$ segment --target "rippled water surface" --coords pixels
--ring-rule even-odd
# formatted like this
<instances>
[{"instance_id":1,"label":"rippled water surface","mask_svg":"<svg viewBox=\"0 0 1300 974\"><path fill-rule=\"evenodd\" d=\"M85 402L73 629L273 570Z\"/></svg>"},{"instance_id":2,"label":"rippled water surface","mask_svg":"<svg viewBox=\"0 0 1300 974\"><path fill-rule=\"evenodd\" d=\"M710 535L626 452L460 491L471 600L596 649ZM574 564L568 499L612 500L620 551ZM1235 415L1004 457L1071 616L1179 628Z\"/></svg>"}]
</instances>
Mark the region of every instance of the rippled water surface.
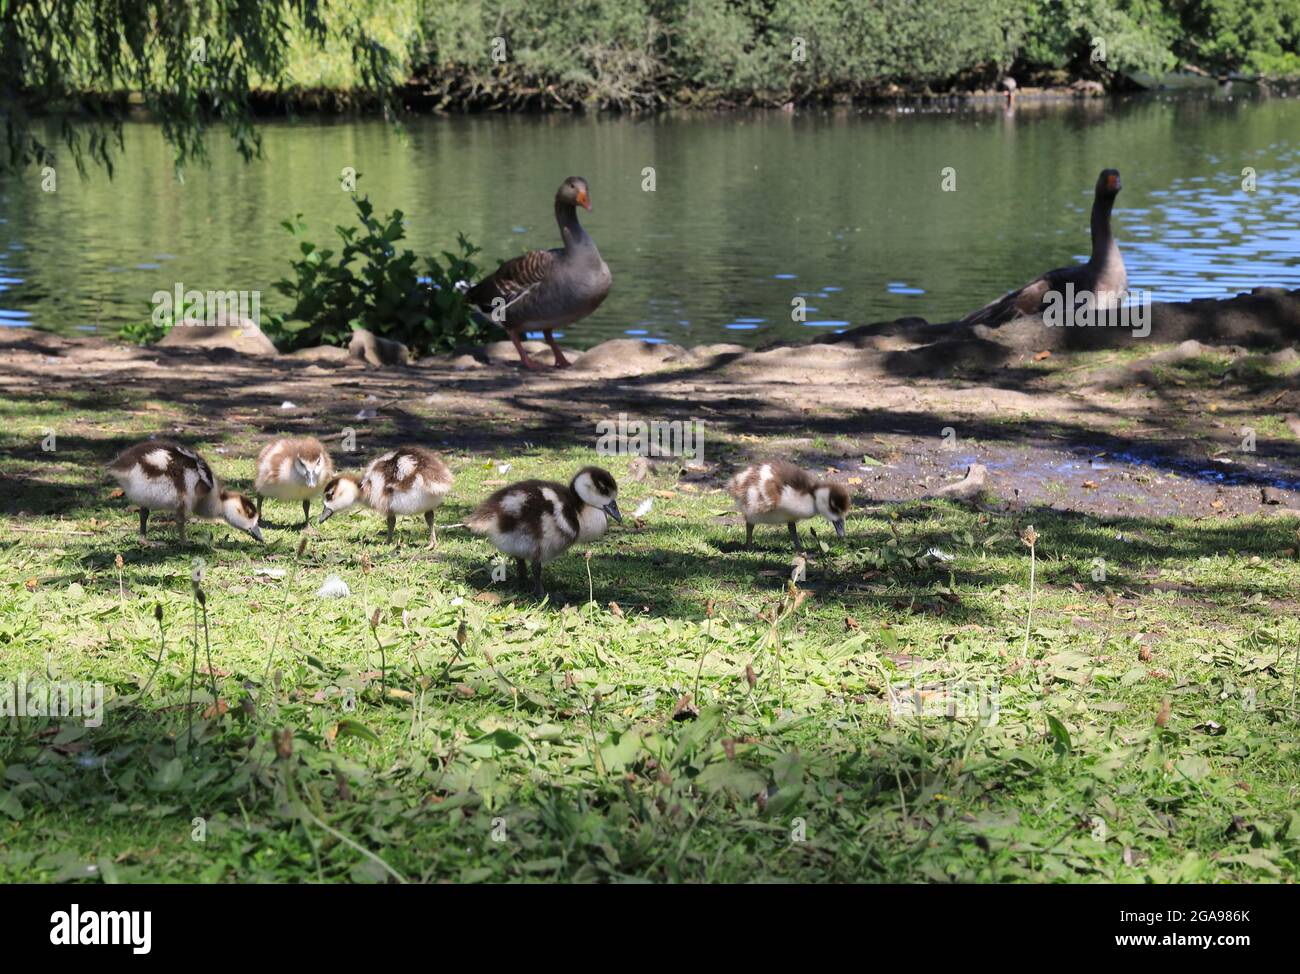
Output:
<instances>
[{"instance_id":1,"label":"rippled water surface","mask_svg":"<svg viewBox=\"0 0 1300 974\"><path fill-rule=\"evenodd\" d=\"M190 168L179 183L156 125L132 124L113 180L98 171L81 181L70 164L60 166L56 192L43 192L37 170L0 183L0 324L33 324L62 331L113 327L149 316L151 294L158 289L262 290L264 309L284 306L270 284L285 273L293 247L279 220L301 212L317 241L333 240L333 225L352 216L339 174L350 165L379 209L403 208L408 218L408 244L422 251L449 247L460 229L484 248L488 266L528 248L558 245L550 200L562 177L578 173L591 181L595 210L583 218L614 273L614 291L601 309L567 335L575 345L626 335L685 342L734 341L750 345L911 314L937 321L955 317L1047 269L1086 256L1092 186L1100 169L1113 165L1124 173L1115 222L1133 287L1148 289L1156 301L1227 295L1258 285L1300 286L1300 104L1294 99L1254 100L1198 97L1000 110L745 114L649 118L486 117L414 119L403 138L378 121L267 123L264 160L245 165L220 135L211 140L211 166ZM791 319L793 298L805 298L806 322ZM955 169L956 191L942 191L944 168ZM1256 191L1242 189L1245 169L1255 172ZM644 191L646 167L654 169L655 192Z\"/></svg>"}]
</instances>

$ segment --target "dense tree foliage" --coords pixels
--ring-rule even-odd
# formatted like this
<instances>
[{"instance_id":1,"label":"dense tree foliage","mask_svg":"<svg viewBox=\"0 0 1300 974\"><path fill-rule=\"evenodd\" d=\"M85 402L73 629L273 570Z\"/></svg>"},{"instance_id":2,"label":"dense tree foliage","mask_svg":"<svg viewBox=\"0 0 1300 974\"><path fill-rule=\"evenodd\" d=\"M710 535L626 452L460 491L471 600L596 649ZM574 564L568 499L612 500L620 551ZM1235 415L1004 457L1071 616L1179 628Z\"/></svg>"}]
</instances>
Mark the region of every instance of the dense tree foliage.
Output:
<instances>
[{"instance_id":1,"label":"dense tree foliage","mask_svg":"<svg viewBox=\"0 0 1300 974\"><path fill-rule=\"evenodd\" d=\"M259 151L251 104L335 101L344 93L387 109L400 95L425 105L456 109L513 107L647 109L669 104L776 104L860 97L901 88L920 90L990 83L1004 71L1094 77L1106 83L1139 73L1157 74L1183 65L1217 74L1239 71L1269 77L1300 76L1300 0L355 0L0 0L0 106L8 152L0 153L0 166L47 161L57 141L107 165L124 116L138 103L160 119L179 163L203 154L203 134L214 123L226 126L247 158Z\"/></svg>"},{"instance_id":2,"label":"dense tree foliage","mask_svg":"<svg viewBox=\"0 0 1300 974\"><path fill-rule=\"evenodd\" d=\"M1215 73L1241 71L1270 76L1300 75L1300 4L1293 0L578 0L427 0L424 6L425 44L422 76L437 100L452 108L494 105L641 107L665 103L770 103L870 94L896 84L913 89L981 78L988 80L1012 65L1023 71L1063 71L1109 82L1124 74L1159 74L1185 63ZM502 38L507 55L503 61L493 39Z\"/></svg>"},{"instance_id":3,"label":"dense tree foliage","mask_svg":"<svg viewBox=\"0 0 1300 974\"><path fill-rule=\"evenodd\" d=\"M211 123L225 124L247 159L258 153L260 142L251 121L249 94L257 88L275 89L287 75L291 37L300 32L318 48L334 37L350 47L356 78L380 93L392 87L393 53L370 37L358 19L339 15L342 5L327 18L316 0L0 0L0 105L7 151L0 158L0 166L50 162L53 152L44 127L32 124L35 112L50 117L79 166L85 154L109 167L122 122L133 103L139 103L162 122L165 137L174 146L178 164L203 154L203 133Z\"/></svg>"}]
</instances>

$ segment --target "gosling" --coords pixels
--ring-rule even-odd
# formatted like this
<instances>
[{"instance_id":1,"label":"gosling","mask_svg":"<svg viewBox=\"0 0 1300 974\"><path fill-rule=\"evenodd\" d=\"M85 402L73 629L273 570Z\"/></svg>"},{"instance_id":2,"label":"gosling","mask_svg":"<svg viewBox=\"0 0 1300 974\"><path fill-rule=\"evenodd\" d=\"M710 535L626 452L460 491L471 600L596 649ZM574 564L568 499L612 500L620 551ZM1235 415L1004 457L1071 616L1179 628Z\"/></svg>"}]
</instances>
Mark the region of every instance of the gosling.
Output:
<instances>
[{"instance_id":1,"label":"gosling","mask_svg":"<svg viewBox=\"0 0 1300 974\"><path fill-rule=\"evenodd\" d=\"M154 440L136 444L128 448L109 464L108 471L120 484L127 499L140 507L139 541L148 546L147 523L150 510L169 510L175 512L180 542L185 543L187 516L209 519L223 518L228 524L262 542L258 513L253 503L241 493L224 490L208 464L198 453L174 441Z\"/></svg>"},{"instance_id":2,"label":"gosling","mask_svg":"<svg viewBox=\"0 0 1300 974\"><path fill-rule=\"evenodd\" d=\"M839 537L845 537L845 517L851 505L848 490L841 484L820 480L793 464L785 461L769 461L750 466L736 474L729 483L728 490L746 522L746 547L751 547L755 524L787 524L791 539L796 551L801 550L796 523L820 515L830 521Z\"/></svg>"},{"instance_id":3,"label":"gosling","mask_svg":"<svg viewBox=\"0 0 1300 974\"><path fill-rule=\"evenodd\" d=\"M617 505L617 483L607 470L590 466L579 470L567 487L560 483L536 480L523 481L501 488L481 503L465 523L472 532L485 536L502 553L515 559L521 581L528 581L527 562L531 562L535 593L540 598L545 595L542 579L542 566L567 550L576 542L597 540L606 532L609 517L621 523L622 517Z\"/></svg>"},{"instance_id":4,"label":"gosling","mask_svg":"<svg viewBox=\"0 0 1300 974\"><path fill-rule=\"evenodd\" d=\"M454 479L450 470L437 454L418 446L406 445L375 458L368 466L360 479L350 475L336 476L324 486L322 511L317 522L322 524L330 517L359 503L387 517L387 541L392 544L397 517L423 514L429 531L428 549L434 549L438 543L433 512L441 505L453 486Z\"/></svg>"},{"instance_id":5,"label":"gosling","mask_svg":"<svg viewBox=\"0 0 1300 974\"><path fill-rule=\"evenodd\" d=\"M301 500L304 516L303 529L309 525L311 499L321 494L333 471L330 455L320 441L312 437L278 439L266 445L258 456L254 489L257 494L257 512L260 520L264 497L287 501Z\"/></svg>"}]
</instances>

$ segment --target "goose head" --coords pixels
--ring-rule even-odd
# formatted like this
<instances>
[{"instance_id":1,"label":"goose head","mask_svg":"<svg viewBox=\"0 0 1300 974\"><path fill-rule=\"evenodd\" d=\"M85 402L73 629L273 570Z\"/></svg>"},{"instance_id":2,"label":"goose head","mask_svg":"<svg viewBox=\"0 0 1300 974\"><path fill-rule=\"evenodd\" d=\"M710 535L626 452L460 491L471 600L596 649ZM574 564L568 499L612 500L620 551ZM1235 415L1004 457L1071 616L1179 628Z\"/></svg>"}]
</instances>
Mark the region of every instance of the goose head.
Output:
<instances>
[{"instance_id":1,"label":"goose head","mask_svg":"<svg viewBox=\"0 0 1300 974\"><path fill-rule=\"evenodd\" d=\"M1119 170L1109 168L1101 171L1096 188L1097 196L1114 198L1122 188Z\"/></svg>"},{"instance_id":2,"label":"goose head","mask_svg":"<svg viewBox=\"0 0 1300 974\"><path fill-rule=\"evenodd\" d=\"M571 206L581 206L591 212L591 206L588 183L584 178L576 176L569 176L561 185L556 195L556 202Z\"/></svg>"},{"instance_id":3,"label":"goose head","mask_svg":"<svg viewBox=\"0 0 1300 974\"><path fill-rule=\"evenodd\" d=\"M341 475L333 478L325 485L322 498L322 510L318 517L318 524L322 523L337 512L347 510L361 500L361 490L358 482L353 476Z\"/></svg>"},{"instance_id":4,"label":"goose head","mask_svg":"<svg viewBox=\"0 0 1300 974\"><path fill-rule=\"evenodd\" d=\"M621 523L622 518L616 502L617 494L617 485L612 475L602 468L594 467L585 467L574 476L569 488L587 505L601 510L608 516Z\"/></svg>"},{"instance_id":5,"label":"goose head","mask_svg":"<svg viewBox=\"0 0 1300 974\"><path fill-rule=\"evenodd\" d=\"M845 518L850 507L850 499L848 491L841 483L825 483L817 486L814 491L814 502L817 513L827 519L834 526L837 536L841 538L845 537Z\"/></svg>"},{"instance_id":6,"label":"goose head","mask_svg":"<svg viewBox=\"0 0 1300 974\"><path fill-rule=\"evenodd\" d=\"M307 458L300 454L294 457L293 466L294 475L298 478L309 488L315 489L323 480L325 473L326 461L324 456L317 456L313 458Z\"/></svg>"},{"instance_id":7,"label":"goose head","mask_svg":"<svg viewBox=\"0 0 1300 974\"><path fill-rule=\"evenodd\" d=\"M260 529L256 505L242 494L231 491L222 491L220 497L222 518L231 526L247 533L256 540L265 543Z\"/></svg>"}]
</instances>

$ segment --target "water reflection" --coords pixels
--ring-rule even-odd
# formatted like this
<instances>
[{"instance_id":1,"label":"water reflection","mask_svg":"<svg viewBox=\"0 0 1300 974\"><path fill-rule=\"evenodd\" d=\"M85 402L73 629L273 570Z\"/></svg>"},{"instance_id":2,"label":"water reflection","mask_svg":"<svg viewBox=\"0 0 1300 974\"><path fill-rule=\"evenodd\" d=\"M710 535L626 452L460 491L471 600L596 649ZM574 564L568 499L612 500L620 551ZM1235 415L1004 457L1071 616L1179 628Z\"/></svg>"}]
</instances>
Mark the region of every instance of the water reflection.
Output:
<instances>
[{"instance_id":1,"label":"water reflection","mask_svg":"<svg viewBox=\"0 0 1300 974\"><path fill-rule=\"evenodd\" d=\"M159 289L261 290L266 309L284 308L271 284L286 273L294 246L278 221L301 211L315 241L337 247L332 227L354 215L338 173L352 165L379 210L401 207L407 216L408 244L421 252L448 248L460 229L483 247L486 266L530 248L558 245L549 201L561 177L577 172L591 180L595 210L583 218L615 274L614 291L596 315L572 328L567 340L579 345L626 335L681 342L734 341L751 344L908 315L952 319L1051 268L1086 257L1092 187L1099 169L1115 165L1125 176L1114 219L1132 285L1160 301L1225 296L1259 285L1300 287L1300 147L1300 106L1293 99L1160 98L1046 107L1020 101L1012 117L994 109L662 116L654 118L479 117L411 120L405 141L379 122L320 121L265 126L266 161L246 167L222 139L212 141L212 167L190 170L179 184L155 125L130 124L116 177L64 178L50 194L28 173L0 184L0 324L28 324L68 331L147 318L150 294ZM656 167L656 192L642 192L642 168ZM793 298L805 299L805 322L791 315ZM1255 172L1256 191L1242 189L1245 169ZM955 171L954 191L944 192L942 172Z\"/></svg>"}]
</instances>

